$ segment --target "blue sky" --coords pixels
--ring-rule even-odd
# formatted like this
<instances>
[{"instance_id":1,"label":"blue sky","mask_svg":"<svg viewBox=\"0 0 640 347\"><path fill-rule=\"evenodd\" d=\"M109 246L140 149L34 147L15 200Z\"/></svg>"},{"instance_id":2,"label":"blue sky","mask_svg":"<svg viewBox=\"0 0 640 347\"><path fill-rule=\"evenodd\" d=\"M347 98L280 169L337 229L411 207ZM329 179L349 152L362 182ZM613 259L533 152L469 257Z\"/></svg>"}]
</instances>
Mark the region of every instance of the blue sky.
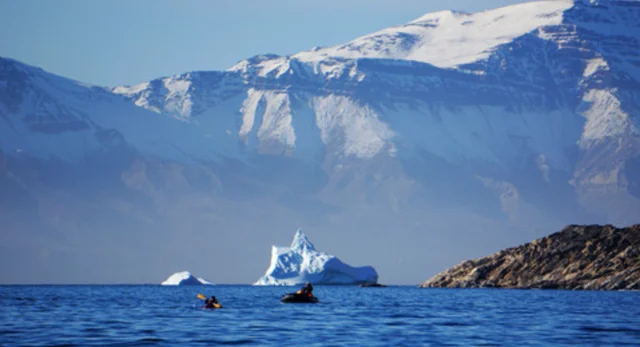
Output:
<instances>
[{"instance_id":1,"label":"blue sky","mask_svg":"<svg viewBox=\"0 0 640 347\"><path fill-rule=\"evenodd\" d=\"M76 80L106 86L133 84L164 76L195 70L224 70L244 58L263 53L290 54L316 46L327 46L345 42L359 36L390 26L407 22L429 12L447 9L472 12L523 2L519 0L325 0L319 1L297 0L221 0L203 1L137 0L133 1L115 0L62 0L58 1L38 0L24 1L0 0L0 56L9 57Z\"/></svg>"}]
</instances>

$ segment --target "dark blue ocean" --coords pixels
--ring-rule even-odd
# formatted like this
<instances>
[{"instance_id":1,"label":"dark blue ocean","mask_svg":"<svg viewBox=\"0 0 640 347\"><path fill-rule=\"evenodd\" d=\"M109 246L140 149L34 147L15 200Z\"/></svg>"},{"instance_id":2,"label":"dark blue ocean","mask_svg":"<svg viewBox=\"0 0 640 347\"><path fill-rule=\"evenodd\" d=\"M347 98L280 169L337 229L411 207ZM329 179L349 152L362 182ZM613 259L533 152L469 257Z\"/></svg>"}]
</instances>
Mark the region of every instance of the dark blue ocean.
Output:
<instances>
[{"instance_id":1,"label":"dark blue ocean","mask_svg":"<svg viewBox=\"0 0 640 347\"><path fill-rule=\"evenodd\" d=\"M640 292L610 292L474 289L422 289L407 286L378 288L316 286L314 292L321 302L317 304L285 304L278 301L281 295L295 289L290 287L217 286L197 287L124 286L0 286L0 346L201 346L224 345L287 346L480 346L498 345L519 346L582 345L604 346L640 345ZM216 310L201 309L202 301L195 296L199 293L216 296L224 308Z\"/></svg>"}]
</instances>

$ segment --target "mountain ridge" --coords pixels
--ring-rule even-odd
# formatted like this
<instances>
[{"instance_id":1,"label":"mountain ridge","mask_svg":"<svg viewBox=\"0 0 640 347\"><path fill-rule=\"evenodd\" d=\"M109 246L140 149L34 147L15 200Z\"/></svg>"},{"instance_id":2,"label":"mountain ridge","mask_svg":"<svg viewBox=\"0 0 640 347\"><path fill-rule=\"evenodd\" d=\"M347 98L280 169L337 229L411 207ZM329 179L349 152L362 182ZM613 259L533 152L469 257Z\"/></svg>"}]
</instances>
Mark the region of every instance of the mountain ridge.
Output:
<instances>
[{"instance_id":1,"label":"mountain ridge","mask_svg":"<svg viewBox=\"0 0 640 347\"><path fill-rule=\"evenodd\" d=\"M263 55L247 59L224 71L188 72L135 85L110 88L88 86L0 57L0 154L3 164L0 188L10 193L0 199L2 221L9 221L13 232L4 236L8 245L19 241L35 250L50 249L31 239L37 230L45 230L52 243L75 249L120 229L115 239L131 234L141 248L152 229L158 241L150 247L155 255L186 233L198 239L225 238L219 257L225 255L254 272L243 279L247 282L262 270L237 254L242 236L251 234L257 245L249 247L257 254L296 223L330 239L343 233L364 240L359 255L390 246L393 255L374 264L381 274L392 273L396 263L412 263L411 273L437 270L443 264L537 236L556 225L583 222L635 223L640 206L639 76L632 48L640 46L632 34L638 25L640 7L630 2L573 2L542 2L473 14L473 23L439 21L419 30L468 30L482 24L497 26L522 18L534 18L533 29L472 54L476 60L445 68L424 61L364 56L352 57L322 55L342 45L285 56ZM474 246L435 257L424 253L440 254L436 240L448 240L453 244L464 237ZM385 36L377 50L381 53L403 43ZM187 263L179 265L211 278L206 269ZM515 10L530 7L542 10L524 14ZM8 252L5 259L10 263L21 256ZM608 24L607 13L624 20ZM176 254L159 260L181 262ZM139 258L132 249L122 259ZM333 253L351 254L347 249L329 250ZM356 40L376 43L366 35ZM500 237L498 246L486 240ZM27 273L39 273L35 265ZM417 247L427 243L427 252ZM141 279L153 284L159 279ZM630 28L626 36L619 28Z\"/></svg>"}]
</instances>

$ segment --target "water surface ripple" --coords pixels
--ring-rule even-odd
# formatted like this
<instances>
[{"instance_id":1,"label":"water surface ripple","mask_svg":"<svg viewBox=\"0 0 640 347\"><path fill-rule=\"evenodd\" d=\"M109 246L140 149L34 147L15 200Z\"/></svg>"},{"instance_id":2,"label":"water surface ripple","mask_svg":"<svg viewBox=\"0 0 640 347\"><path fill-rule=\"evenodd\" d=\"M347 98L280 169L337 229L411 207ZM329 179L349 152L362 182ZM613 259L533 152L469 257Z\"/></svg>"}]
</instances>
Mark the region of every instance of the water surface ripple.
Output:
<instances>
[{"instance_id":1,"label":"water surface ripple","mask_svg":"<svg viewBox=\"0 0 640 347\"><path fill-rule=\"evenodd\" d=\"M228 345L280 346L284 345L327 346L359 345L368 346L536 346L582 345L640 346L640 292L612 292L470 289L422 289L406 286L374 288L315 286L315 294L321 299L319 304L284 304L279 302L280 295L295 289L288 287L218 286L202 287L119 286L0 286L0 346L196 346ZM219 310L203 310L201 301L196 298L197 293L217 296L224 308Z\"/></svg>"}]
</instances>

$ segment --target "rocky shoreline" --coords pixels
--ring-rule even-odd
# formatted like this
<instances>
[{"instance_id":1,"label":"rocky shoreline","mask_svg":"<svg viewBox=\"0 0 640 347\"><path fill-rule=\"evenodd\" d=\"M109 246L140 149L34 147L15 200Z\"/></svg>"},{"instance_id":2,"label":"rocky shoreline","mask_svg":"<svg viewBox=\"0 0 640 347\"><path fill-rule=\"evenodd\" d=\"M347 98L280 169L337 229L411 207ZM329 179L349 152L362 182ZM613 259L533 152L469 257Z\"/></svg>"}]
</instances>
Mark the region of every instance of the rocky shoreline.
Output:
<instances>
[{"instance_id":1,"label":"rocky shoreline","mask_svg":"<svg viewBox=\"0 0 640 347\"><path fill-rule=\"evenodd\" d=\"M624 228L617 228L611 225L569 225L559 232L520 246L503 250L489 256L473 260L466 261L436 275L419 286L425 288L481 288L492 287L497 288L595 290L640 290L640 223Z\"/></svg>"}]
</instances>

